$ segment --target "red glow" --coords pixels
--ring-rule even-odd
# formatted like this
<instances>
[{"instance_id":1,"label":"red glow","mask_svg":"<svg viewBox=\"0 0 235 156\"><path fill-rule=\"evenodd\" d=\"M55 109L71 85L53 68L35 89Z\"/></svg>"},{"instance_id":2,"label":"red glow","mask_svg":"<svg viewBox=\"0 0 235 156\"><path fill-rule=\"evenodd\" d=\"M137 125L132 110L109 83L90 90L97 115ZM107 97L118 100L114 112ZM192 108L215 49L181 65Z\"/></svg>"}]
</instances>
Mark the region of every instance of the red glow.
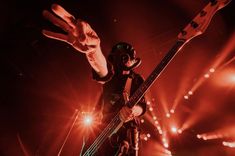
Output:
<instances>
[{"instance_id":1,"label":"red glow","mask_svg":"<svg viewBox=\"0 0 235 156\"><path fill-rule=\"evenodd\" d=\"M216 69L212 68L209 70L211 73L215 72L215 70Z\"/></svg>"},{"instance_id":2,"label":"red glow","mask_svg":"<svg viewBox=\"0 0 235 156\"><path fill-rule=\"evenodd\" d=\"M201 139L201 135L199 133L197 136L198 139Z\"/></svg>"},{"instance_id":3,"label":"red glow","mask_svg":"<svg viewBox=\"0 0 235 156\"><path fill-rule=\"evenodd\" d=\"M184 99L188 99L190 98L186 95L185 94Z\"/></svg>"},{"instance_id":4,"label":"red glow","mask_svg":"<svg viewBox=\"0 0 235 156\"><path fill-rule=\"evenodd\" d=\"M91 115L87 115L85 116L83 121L85 126L90 126L92 124L93 120L92 116Z\"/></svg>"},{"instance_id":5,"label":"red glow","mask_svg":"<svg viewBox=\"0 0 235 156\"><path fill-rule=\"evenodd\" d=\"M166 116L168 118L170 118L171 114L170 116L170 113L167 113Z\"/></svg>"},{"instance_id":6,"label":"red glow","mask_svg":"<svg viewBox=\"0 0 235 156\"><path fill-rule=\"evenodd\" d=\"M191 91L189 91L188 94L191 95L194 93Z\"/></svg>"},{"instance_id":7,"label":"red glow","mask_svg":"<svg viewBox=\"0 0 235 156\"><path fill-rule=\"evenodd\" d=\"M149 111L153 111L153 108L151 107L150 106Z\"/></svg>"},{"instance_id":8,"label":"red glow","mask_svg":"<svg viewBox=\"0 0 235 156\"><path fill-rule=\"evenodd\" d=\"M171 132L176 134L178 130L177 128L173 126L172 128L171 126Z\"/></svg>"},{"instance_id":9,"label":"red glow","mask_svg":"<svg viewBox=\"0 0 235 156\"><path fill-rule=\"evenodd\" d=\"M227 142L223 141L222 143L223 145L231 148L235 148L235 142Z\"/></svg>"},{"instance_id":10,"label":"red glow","mask_svg":"<svg viewBox=\"0 0 235 156\"><path fill-rule=\"evenodd\" d=\"M177 132L180 134L182 133L182 130L180 129L179 128Z\"/></svg>"},{"instance_id":11,"label":"red glow","mask_svg":"<svg viewBox=\"0 0 235 156\"><path fill-rule=\"evenodd\" d=\"M149 101L147 101L146 104L149 105L152 103Z\"/></svg>"},{"instance_id":12,"label":"red glow","mask_svg":"<svg viewBox=\"0 0 235 156\"><path fill-rule=\"evenodd\" d=\"M214 79L214 82L218 85L223 87L227 87L235 85L235 70L233 69L227 69L225 70L224 70L218 73Z\"/></svg>"},{"instance_id":13,"label":"red glow","mask_svg":"<svg viewBox=\"0 0 235 156\"><path fill-rule=\"evenodd\" d=\"M211 76L209 74L205 74L204 76L205 78L209 78Z\"/></svg>"},{"instance_id":14,"label":"red glow","mask_svg":"<svg viewBox=\"0 0 235 156\"><path fill-rule=\"evenodd\" d=\"M168 148L169 146L169 144L167 143L165 143L163 144L165 148Z\"/></svg>"},{"instance_id":15,"label":"red glow","mask_svg":"<svg viewBox=\"0 0 235 156\"><path fill-rule=\"evenodd\" d=\"M147 136L149 138L152 136L148 133Z\"/></svg>"},{"instance_id":16,"label":"red glow","mask_svg":"<svg viewBox=\"0 0 235 156\"><path fill-rule=\"evenodd\" d=\"M142 122L140 123L144 123L144 119L139 120Z\"/></svg>"}]
</instances>

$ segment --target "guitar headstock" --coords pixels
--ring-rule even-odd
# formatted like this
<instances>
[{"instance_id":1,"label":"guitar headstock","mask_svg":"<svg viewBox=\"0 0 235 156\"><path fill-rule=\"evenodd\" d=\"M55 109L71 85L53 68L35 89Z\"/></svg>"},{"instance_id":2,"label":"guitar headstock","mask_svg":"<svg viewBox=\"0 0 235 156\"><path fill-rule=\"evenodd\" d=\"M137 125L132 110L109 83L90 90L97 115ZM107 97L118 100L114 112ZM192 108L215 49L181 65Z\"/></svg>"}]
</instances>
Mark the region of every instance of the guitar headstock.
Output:
<instances>
[{"instance_id":1,"label":"guitar headstock","mask_svg":"<svg viewBox=\"0 0 235 156\"><path fill-rule=\"evenodd\" d=\"M210 0L209 5L208 3L205 7L192 21L179 33L178 38L179 40L183 40L187 42L193 38L203 33L204 33L208 26L214 14L220 9L226 6L232 0Z\"/></svg>"}]
</instances>

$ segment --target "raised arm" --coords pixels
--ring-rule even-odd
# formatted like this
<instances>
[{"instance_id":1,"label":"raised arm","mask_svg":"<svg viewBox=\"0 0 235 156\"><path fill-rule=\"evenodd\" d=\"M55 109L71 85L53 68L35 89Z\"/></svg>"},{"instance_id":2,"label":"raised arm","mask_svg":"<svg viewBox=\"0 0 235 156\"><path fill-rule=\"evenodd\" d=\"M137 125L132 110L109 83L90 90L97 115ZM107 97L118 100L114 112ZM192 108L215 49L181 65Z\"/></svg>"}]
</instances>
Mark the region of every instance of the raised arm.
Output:
<instances>
[{"instance_id":1,"label":"raised arm","mask_svg":"<svg viewBox=\"0 0 235 156\"><path fill-rule=\"evenodd\" d=\"M65 31L66 32L65 34L53 32L48 30L43 30L42 32L46 37L58 40L65 42L69 44L75 49L80 52L85 53L86 56L88 61L93 69L97 72L100 77L102 77L106 76L108 72L106 59L105 58L101 50L100 44L100 40L98 36L88 23L79 19L75 19L75 17L66 11L64 8L57 4L53 4L51 7L52 11L56 14L53 14L46 10L43 11L43 16L55 25L59 27Z\"/></svg>"}]
</instances>

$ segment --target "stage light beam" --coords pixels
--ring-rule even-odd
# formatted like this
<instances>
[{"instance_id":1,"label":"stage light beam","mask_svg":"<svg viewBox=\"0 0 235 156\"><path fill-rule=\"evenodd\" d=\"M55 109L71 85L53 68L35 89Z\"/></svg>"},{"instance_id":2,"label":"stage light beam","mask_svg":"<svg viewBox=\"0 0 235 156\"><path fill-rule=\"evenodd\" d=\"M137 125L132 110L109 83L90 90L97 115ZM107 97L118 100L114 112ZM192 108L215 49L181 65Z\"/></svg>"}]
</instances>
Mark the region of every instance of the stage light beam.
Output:
<instances>
[{"instance_id":1,"label":"stage light beam","mask_svg":"<svg viewBox=\"0 0 235 156\"><path fill-rule=\"evenodd\" d=\"M229 142L223 141L222 143L223 145L231 148L235 148L235 142Z\"/></svg>"},{"instance_id":2,"label":"stage light beam","mask_svg":"<svg viewBox=\"0 0 235 156\"><path fill-rule=\"evenodd\" d=\"M190 98L186 95L185 94L184 99L188 99Z\"/></svg>"},{"instance_id":3,"label":"stage light beam","mask_svg":"<svg viewBox=\"0 0 235 156\"><path fill-rule=\"evenodd\" d=\"M182 130L180 129L179 128L177 132L180 134L182 133Z\"/></svg>"},{"instance_id":4,"label":"stage light beam","mask_svg":"<svg viewBox=\"0 0 235 156\"><path fill-rule=\"evenodd\" d=\"M93 123L93 119L91 115L88 115L84 116L83 122L85 126L89 126Z\"/></svg>"},{"instance_id":5,"label":"stage light beam","mask_svg":"<svg viewBox=\"0 0 235 156\"><path fill-rule=\"evenodd\" d=\"M173 126L172 128L171 126L171 132L175 134L177 133L178 129L177 128Z\"/></svg>"},{"instance_id":6,"label":"stage light beam","mask_svg":"<svg viewBox=\"0 0 235 156\"><path fill-rule=\"evenodd\" d=\"M208 70L212 73L216 71L215 70L214 68L210 68L210 70Z\"/></svg>"},{"instance_id":7,"label":"stage light beam","mask_svg":"<svg viewBox=\"0 0 235 156\"><path fill-rule=\"evenodd\" d=\"M171 109L170 112L171 113L173 114L175 111L174 109Z\"/></svg>"},{"instance_id":8,"label":"stage light beam","mask_svg":"<svg viewBox=\"0 0 235 156\"><path fill-rule=\"evenodd\" d=\"M170 113L167 113L166 116L168 118L170 118L171 114L170 116Z\"/></svg>"},{"instance_id":9,"label":"stage light beam","mask_svg":"<svg viewBox=\"0 0 235 156\"><path fill-rule=\"evenodd\" d=\"M209 74L205 74L204 76L205 78L209 78L211 76Z\"/></svg>"},{"instance_id":10,"label":"stage light beam","mask_svg":"<svg viewBox=\"0 0 235 156\"><path fill-rule=\"evenodd\" d=\"M189 91L188 94L191 95L194 93L191 91Z\"/></svg>"},{"instance_id":11,"label":"stage light beam","mask_svg":"<svg viewBox=\"0 0 235 156\"><path fill-rule=\"evenodd\" d=\"M164 144L163 144L165 148L168 148L169 146L169 144L165 142Z\"/></svg>"}]
</instances>

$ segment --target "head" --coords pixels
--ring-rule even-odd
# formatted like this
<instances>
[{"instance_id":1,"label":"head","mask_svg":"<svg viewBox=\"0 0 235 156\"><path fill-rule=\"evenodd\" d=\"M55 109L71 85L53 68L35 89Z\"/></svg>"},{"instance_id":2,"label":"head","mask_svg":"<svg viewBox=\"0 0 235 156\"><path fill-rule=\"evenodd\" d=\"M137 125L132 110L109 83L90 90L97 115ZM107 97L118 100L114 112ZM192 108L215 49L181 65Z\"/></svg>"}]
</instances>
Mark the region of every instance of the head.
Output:
<instances>
[{"instance_id":1,"label":"head","mask_svg":"<svg viewBox=\"0 0 235 156\"><path fill-rule=\"evenodd\" d=\"M120 42L113 46L113 47L108 57L108 59L113 65L115 70L124 71L129 71L135 68L140 65L141 61L140 58L136 58L136 52L132 45L129 44L124 42Z\"/></svg>"}]
</instances>

